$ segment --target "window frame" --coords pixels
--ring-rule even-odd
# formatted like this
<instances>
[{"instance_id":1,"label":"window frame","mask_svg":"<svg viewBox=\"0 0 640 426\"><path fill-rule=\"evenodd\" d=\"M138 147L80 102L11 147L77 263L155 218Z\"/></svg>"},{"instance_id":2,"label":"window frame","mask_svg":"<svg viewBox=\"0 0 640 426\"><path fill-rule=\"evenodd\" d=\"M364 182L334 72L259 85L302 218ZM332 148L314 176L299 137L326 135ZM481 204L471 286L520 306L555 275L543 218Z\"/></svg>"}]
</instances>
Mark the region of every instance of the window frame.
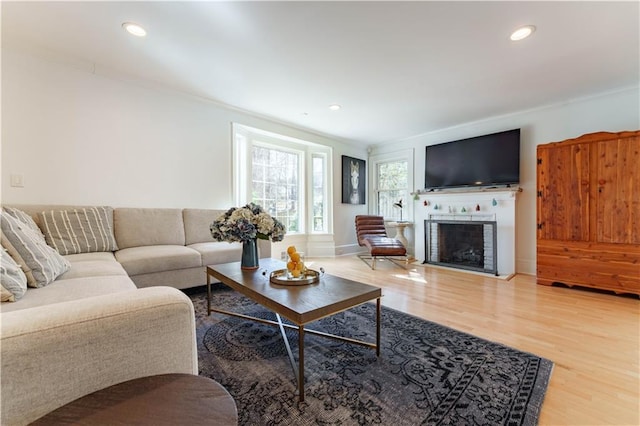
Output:
<instances>
[{"instance_id":1,"label":"window frame","mask_svg":"<svg viewBox=\"0 0 640 426\"><path fill-rule=\"evenodd\" d=\"M298 232L288 232L288 235L317 235L332 234L333 230L332 215L332 181L331 170L332 148L311 142L254 128L236 123L232 123L232 134L233 146L232 153L233 161L232 165L233 177L232 192L236 205L244 205L252 200L252 149L253 145L295 153L299 156L299 176L301 181L298 188L299 224ZM324 206L323 212L324 230L320 231L314 231L313 220L313 159L316 155L322 157L324 178L323 186Z\"/></svg>"},{"instance_id":2,"label":"window frame","mask_svg":"<svg viewBox=\"0 0 640 426\"><path fill-rule=\"evenodd\" d=\"M371 200L369 210L371 214L381 215L378 202L378 197L380 192L379 185L379 167L381 164L404 161L407 161L407 182L406 195L402 195L403 203L403 209L402 220L412 222L414 217L413 198L411 194L414 192L414 149L407 149L392 152L376 154L369 157L371 166L369 170L369 177L371 182L369 195ZM385 221L394 221L399 218L399 213L397 217L390 218L384 217Z\"/></svg>"},{"instance_id":3,"label":"window frame","mask_svg":"<svg viewBox=\"0 0 640 426\"><path fill-rule=\"evenodd\" d=\"M306 185L305 178L305 162L306 153L298 149L276 145L267 138L260 137L251 141L247 155L252 158L252 148L257 147L282 152L296 156L298 161L297 168L298 183L297 184L297 214L298 230L294 232L289 230L287 232L294 234L302 234L306 233L306 215L307 209L304 194L299 188ZM253 200L252 186L247 184L247 198L248 202ZM253 182L253 174L250 181ZM286 225L286 221L282 222Z\"/></svg>"},{"instance_id":4,"label":"window frame","mask_svg":"<svg viewBox=\"0 0 640 426\"><path fill-rule=\"evenodd\" d=\"M310 159L308 162L310 164L308 192L308 211L310 212L309 223L309 234L325 234L333 232L328 227L331 208L330 209L331 202L328 182L330 182L330 170L329 166L330 157L329 153L317 151L308 152ZM314 169L313 162L314 158L322 158L322 164L324 181L322 188L324 204L324 208L322 210L322 216L324 225L324 229L321 231L316 231L314 224L315 215L314 210Z\"/></svg>"}]
</instances>

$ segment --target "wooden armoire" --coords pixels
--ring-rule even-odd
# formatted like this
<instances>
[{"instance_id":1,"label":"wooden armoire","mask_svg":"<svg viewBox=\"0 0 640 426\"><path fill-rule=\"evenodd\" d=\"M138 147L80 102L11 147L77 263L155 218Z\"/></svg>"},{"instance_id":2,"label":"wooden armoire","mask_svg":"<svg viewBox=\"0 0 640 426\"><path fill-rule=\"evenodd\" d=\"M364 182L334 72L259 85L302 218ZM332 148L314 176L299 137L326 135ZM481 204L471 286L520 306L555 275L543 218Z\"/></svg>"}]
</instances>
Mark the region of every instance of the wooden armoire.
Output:
<instances>
[{"instance_id":1,"label":"wooden armoire","mask_svg":"<svg viewBox=\"0 0 640 426\"><path fill-rule=\"evenodd\" d=\"M547 285L561 283L571 286L581 286L609 290L618 293L640 294L640 130L616 133L604 132L589 134L573 139L537 146L537 283Z\"/></svg>"}]
</instances>

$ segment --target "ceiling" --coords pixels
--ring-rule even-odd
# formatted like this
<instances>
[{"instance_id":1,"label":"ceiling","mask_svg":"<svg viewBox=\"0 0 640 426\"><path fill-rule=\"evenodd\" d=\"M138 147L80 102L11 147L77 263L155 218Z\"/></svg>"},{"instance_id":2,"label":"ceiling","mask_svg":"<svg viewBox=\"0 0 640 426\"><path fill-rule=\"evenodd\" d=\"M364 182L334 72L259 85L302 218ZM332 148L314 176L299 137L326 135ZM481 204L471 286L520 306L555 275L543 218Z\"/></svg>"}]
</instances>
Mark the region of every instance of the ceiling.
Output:
<instances>
[{"instance_id":1,"label":"ceiling","mask_svg":"<svg viewBox=\"0 0 640 426\"><path fill-rule=\"evenodd\" d=\"M153 82L319 133L368 145L397 140L469 122L639 85L640 75L640 2L299 2L2 2L2 45L18 49L30 48L85 62L127 78ZM527 23L538 27L532 37L516 43L509 41L510 32ZM125 20L141 24L148 32L145 38L132 37L120 27ZM341 104L339 112L327 109L330 104Z\"/></svg>"}]
</instances>

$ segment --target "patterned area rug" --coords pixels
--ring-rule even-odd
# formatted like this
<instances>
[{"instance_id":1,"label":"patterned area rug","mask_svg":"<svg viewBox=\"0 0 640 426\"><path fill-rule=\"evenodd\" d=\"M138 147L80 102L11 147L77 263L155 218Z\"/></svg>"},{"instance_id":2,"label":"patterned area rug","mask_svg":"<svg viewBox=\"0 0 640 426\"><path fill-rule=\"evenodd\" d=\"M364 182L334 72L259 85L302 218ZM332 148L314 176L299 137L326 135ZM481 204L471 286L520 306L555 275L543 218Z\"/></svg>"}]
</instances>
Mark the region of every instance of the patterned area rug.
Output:
<instances>
[{"instance_id":1,"label":"patterned area rug","mask_svg":"<svg viewBox=\"0 0 640 426\"><path fill-rule=\"evenodd\" d=\"M536 425L553 364L548 360L441 326L382 306L381 357L377 358L373 349L308 334L305 338L305 401L299 404L294 394L296 382L279 329L269 325L215 313L206 316L206 293L191 295L196 311L200 375L211 377L224 385L236 401L241 425ZM368 341L375 342L375 305L368 303L310 324L308 328ZM275 319L274 314L219 283L214 286L213 304L221 308L262 318ZM287 330L291 347L297 358L297 330Z\"/></svg>"}]
</instances>

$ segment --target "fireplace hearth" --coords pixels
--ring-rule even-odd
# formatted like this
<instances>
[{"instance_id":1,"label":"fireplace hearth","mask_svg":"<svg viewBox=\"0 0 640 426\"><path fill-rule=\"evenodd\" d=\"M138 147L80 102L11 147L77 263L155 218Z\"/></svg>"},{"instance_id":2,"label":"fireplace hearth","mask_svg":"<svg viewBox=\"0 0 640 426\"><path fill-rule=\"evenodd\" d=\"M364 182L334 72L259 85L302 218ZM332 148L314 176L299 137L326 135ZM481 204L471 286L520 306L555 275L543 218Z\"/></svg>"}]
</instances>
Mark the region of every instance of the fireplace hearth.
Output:
<instances>
[{"instance_id":1,"label":"fireplace hearth","mask_svg":"<svg viewBox=\"0 0 640 426\"><path fill-rule=\"evenodd\" d=\"M425 220L425 236L426 258L424 263L434 264L463 269L479 271L498 275L497 268L497 237L495 221L453 220Z\"/></svg>"}]
</instances>

